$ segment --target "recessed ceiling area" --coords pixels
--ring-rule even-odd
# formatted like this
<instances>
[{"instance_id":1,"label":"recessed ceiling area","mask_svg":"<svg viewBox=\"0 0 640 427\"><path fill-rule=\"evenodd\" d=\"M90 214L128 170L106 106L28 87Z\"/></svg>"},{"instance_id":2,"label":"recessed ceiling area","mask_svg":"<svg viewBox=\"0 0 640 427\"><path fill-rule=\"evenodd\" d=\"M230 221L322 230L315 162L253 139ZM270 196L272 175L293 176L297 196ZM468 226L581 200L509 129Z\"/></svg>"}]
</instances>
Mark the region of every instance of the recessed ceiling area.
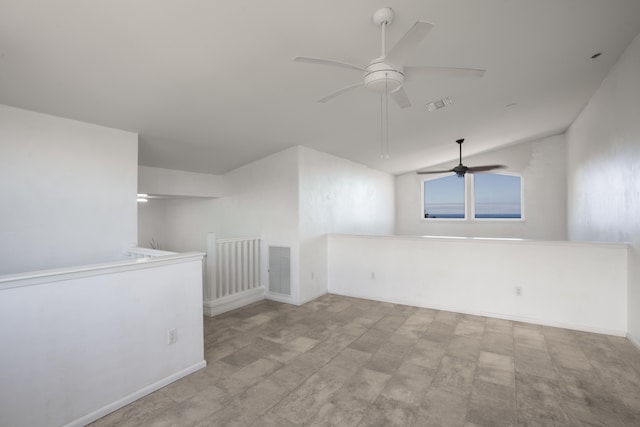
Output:
<instances>
[{"instance_id":1,"label":"recessed ceiling area","mask_svg":"<svg viewBox=\"0 0 640 427\"><path fill-rule=\"evenodd\" d=\"M636 0L516 0L307 1L283 0L276 3L253 1L206 2L191 0L176 2L144 0L110 2L3 0L0 16L0 103L35 111L140 133L140 165L219 174L291 146L303 145L397 175L453 159L452 142L464 137L466 155L564 131L584 106L618 58L640 30L640 2ZM413 106L402 109L391 102L389 106L389 159L380 158L380 96L363 90L346 93L323 104L317 100L364 77L361 71L316 66L292 61L297 56L327 58L363 66L380 54L380 30L371 17L380 7L392 7L395 16L386 33L389 48L419 19L435 25L405 65L476 68L487 70L482 78L470 79L436 76L403 83ZM429 113L425 105L447 97L452 104Z\"/></svg>"}]
</instances>

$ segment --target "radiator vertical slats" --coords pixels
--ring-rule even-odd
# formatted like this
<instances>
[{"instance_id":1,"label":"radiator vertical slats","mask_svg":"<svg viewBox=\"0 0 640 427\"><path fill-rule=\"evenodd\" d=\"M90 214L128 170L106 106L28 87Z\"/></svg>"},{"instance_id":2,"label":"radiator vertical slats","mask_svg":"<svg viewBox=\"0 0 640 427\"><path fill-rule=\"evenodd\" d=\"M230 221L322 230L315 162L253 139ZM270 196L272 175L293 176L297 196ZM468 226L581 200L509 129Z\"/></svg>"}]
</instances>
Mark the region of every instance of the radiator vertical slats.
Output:
<instances>
[{"instance_id":1,"label":"radiator vertical slats","mask_svg":"<svg viewBox=\"0 0 640 427\"><path fill-rule=\"evenodd\" d=\"M252 246L251 242L247 242L247 276L248 288L250 289L252 288L253 278L253 272L252 268L253 258L253 253Z\"/></svg>"},{"instance_id":2,"label":"radiator vertical slats","mask_svg":"<svg viewBox=\"0 0 640 427\"><path fill-rule=\"evenodd\" d=\"M244 276L243 285L243 291L249 289L249 273L248 275L249 267L249 258L248 249L249 241L242 241L243 263L243 278Z\"/></svg>"},{"instance_id":3,"label":"radiator vertical slats","mask_svg":"<svg viewBox=\"0 0 640 427\"><path fill-rule=\"evenodd\" d=\"M214 245L210 245L209 254L212 258L211 266L216 266L208 271L211 279L210 290L211 298L216 299L232 295L256 288L260 286L260 238L234 238L232 239L217 239Z\"/></svg>"},{"instance_id":4,"label":"radiator vertical slats","mask_svg":"<svg viewBox=\"0 0 640 427\"><path fill-rule=\"evenodd\" d=\"M260 277L261 259L261 255L260 240L257 240L253 242L255 247L254 251L256 255L256 261L254 264L254 287L256 287L260 286Z\"/></svg>"},{"instance_id":5,"label":"radiator vertical slats","mask_svg":"<svg viewBox=\"0 0 640 427\"><path fill-rule=\"evenodd\" d=\"M234 270L235 272L233 292L236 293L240 291L240 284L242 279L241 268L240 269L241 263L241 255L240 248L241 248L239 243L234 245L235 253L234 258L235 256Z\"/></svg>"},{"instance_id":6,"label":"radiator vertical slats","mask_svg":"<svg viewBox=\"0 0 640 427\"><path fill-rule=\"evenodd\" d=\"M224 296L225 296L229 295L230 291L231 272L230 263L230 256L231 252L229 244L224 244L225 248L225 289L223 295Z\"/></svg>"}]
</instances>

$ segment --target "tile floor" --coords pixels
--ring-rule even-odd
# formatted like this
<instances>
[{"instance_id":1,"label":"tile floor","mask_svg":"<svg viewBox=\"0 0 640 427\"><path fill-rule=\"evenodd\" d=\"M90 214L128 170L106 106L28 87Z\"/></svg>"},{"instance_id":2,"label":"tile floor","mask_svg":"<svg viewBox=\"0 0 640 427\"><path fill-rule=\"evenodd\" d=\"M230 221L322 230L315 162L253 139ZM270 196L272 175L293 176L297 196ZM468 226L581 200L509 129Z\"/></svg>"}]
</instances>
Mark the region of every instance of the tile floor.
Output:
<instances>
[{"instance_id":1,"label":"tile floor","mask_svg":"<svg viewBox=\"0 0 640 427\"><path fill-rule=\"evenodd\" d=\"M640 426L640 352L624 338L580 332L502 320L331 295L326 295L300 307L269 301L263 301L204 321L207 367L94 422L94 427L103 426L366 426Z\"/></svg>"}]
</instances>

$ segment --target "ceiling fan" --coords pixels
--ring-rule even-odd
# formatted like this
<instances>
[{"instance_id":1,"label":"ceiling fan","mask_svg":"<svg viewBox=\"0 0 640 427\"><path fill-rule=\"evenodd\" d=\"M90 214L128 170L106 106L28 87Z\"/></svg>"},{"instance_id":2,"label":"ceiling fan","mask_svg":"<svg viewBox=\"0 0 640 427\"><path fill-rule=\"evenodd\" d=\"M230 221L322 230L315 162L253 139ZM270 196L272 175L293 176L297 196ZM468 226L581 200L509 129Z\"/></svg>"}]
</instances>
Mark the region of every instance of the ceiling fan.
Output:
<instances>
[{"instance_id":1,"label":"ceiling fan","mask_svg":"<svg viewBox=\"0 0 640 427\"><path fill-rule=\"evenodd\" d=\"M462 164L462 145L465 139L459 139L456 141L459 145L459 165L451 169L447 170L425 171L417 171L416 173L420 175L423 174L437 174L453 172L460 177L464 177L465 173L470 173L487 172L492 170L505 168L507 166L501 165L487 165L472 167L468 167Z\"/></svg>"},{"instance_id":2,"label":"ceiling fan","mask_svg":"<svg viewBox=\"0 0 640 427\"><path fill-rule=\"evenodd\" d=\"M375 93L384 94L390 94L393 100L402 108L410 107L411 103L403 87L403 83L425 76L478 77L482 77L486 71L479 69L425 66L405 66L405 62L434 25L424 21L417 21L387 53L386 50L386 27L392 23L395 14L391 8L381 8L374 13L373 22L381 27L382 42L381 55L370 62L367 66L363 67L335 60L307 57L295 57L293 61L312 63L360 71L364 72L363 81L347 86L328 95L317 102L324 103L340 95L363 86Z\"/></svg>"}]
</instances>

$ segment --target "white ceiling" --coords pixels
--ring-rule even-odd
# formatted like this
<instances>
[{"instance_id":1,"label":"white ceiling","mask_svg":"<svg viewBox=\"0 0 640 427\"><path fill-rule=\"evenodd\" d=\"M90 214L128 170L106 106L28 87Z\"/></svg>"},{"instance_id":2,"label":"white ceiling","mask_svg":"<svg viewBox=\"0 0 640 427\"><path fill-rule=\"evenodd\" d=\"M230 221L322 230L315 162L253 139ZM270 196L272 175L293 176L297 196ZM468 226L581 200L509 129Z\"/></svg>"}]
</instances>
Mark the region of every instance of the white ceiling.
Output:
<instances>
[{"instance_id":1,"label":"white ceiling","mask_svg":"<svg viewBox=\"0 0 640 427\"><path fill-rule=\"evenodd\" d=\"M249 0L135 0L0 0L0 103L140 133L141 165L219 174L293 145L304 145L396 174L451 160L458 154L454 139L466 137L465 154L471 154L504 145L564 131L591 96L618 57L640 31L640 0L285 0L271 1ZM397 13L387 35L390 47L419 19L436 24L408 64L480 68L488 70L482 80L433 77L404 84L413 106L404 110L390 104L390 159L380 159L380 97L364 90L351 92L322 105L316 100L362 78L358 71L292 62L295 56L330 58L364 66L380 54L380 29L370 21L374 10L389 6ZM423 105L448 95L454 105L429 114ZM597 60L589 58L598 51L603 53Z\"/></svg>"}]
</instances>

